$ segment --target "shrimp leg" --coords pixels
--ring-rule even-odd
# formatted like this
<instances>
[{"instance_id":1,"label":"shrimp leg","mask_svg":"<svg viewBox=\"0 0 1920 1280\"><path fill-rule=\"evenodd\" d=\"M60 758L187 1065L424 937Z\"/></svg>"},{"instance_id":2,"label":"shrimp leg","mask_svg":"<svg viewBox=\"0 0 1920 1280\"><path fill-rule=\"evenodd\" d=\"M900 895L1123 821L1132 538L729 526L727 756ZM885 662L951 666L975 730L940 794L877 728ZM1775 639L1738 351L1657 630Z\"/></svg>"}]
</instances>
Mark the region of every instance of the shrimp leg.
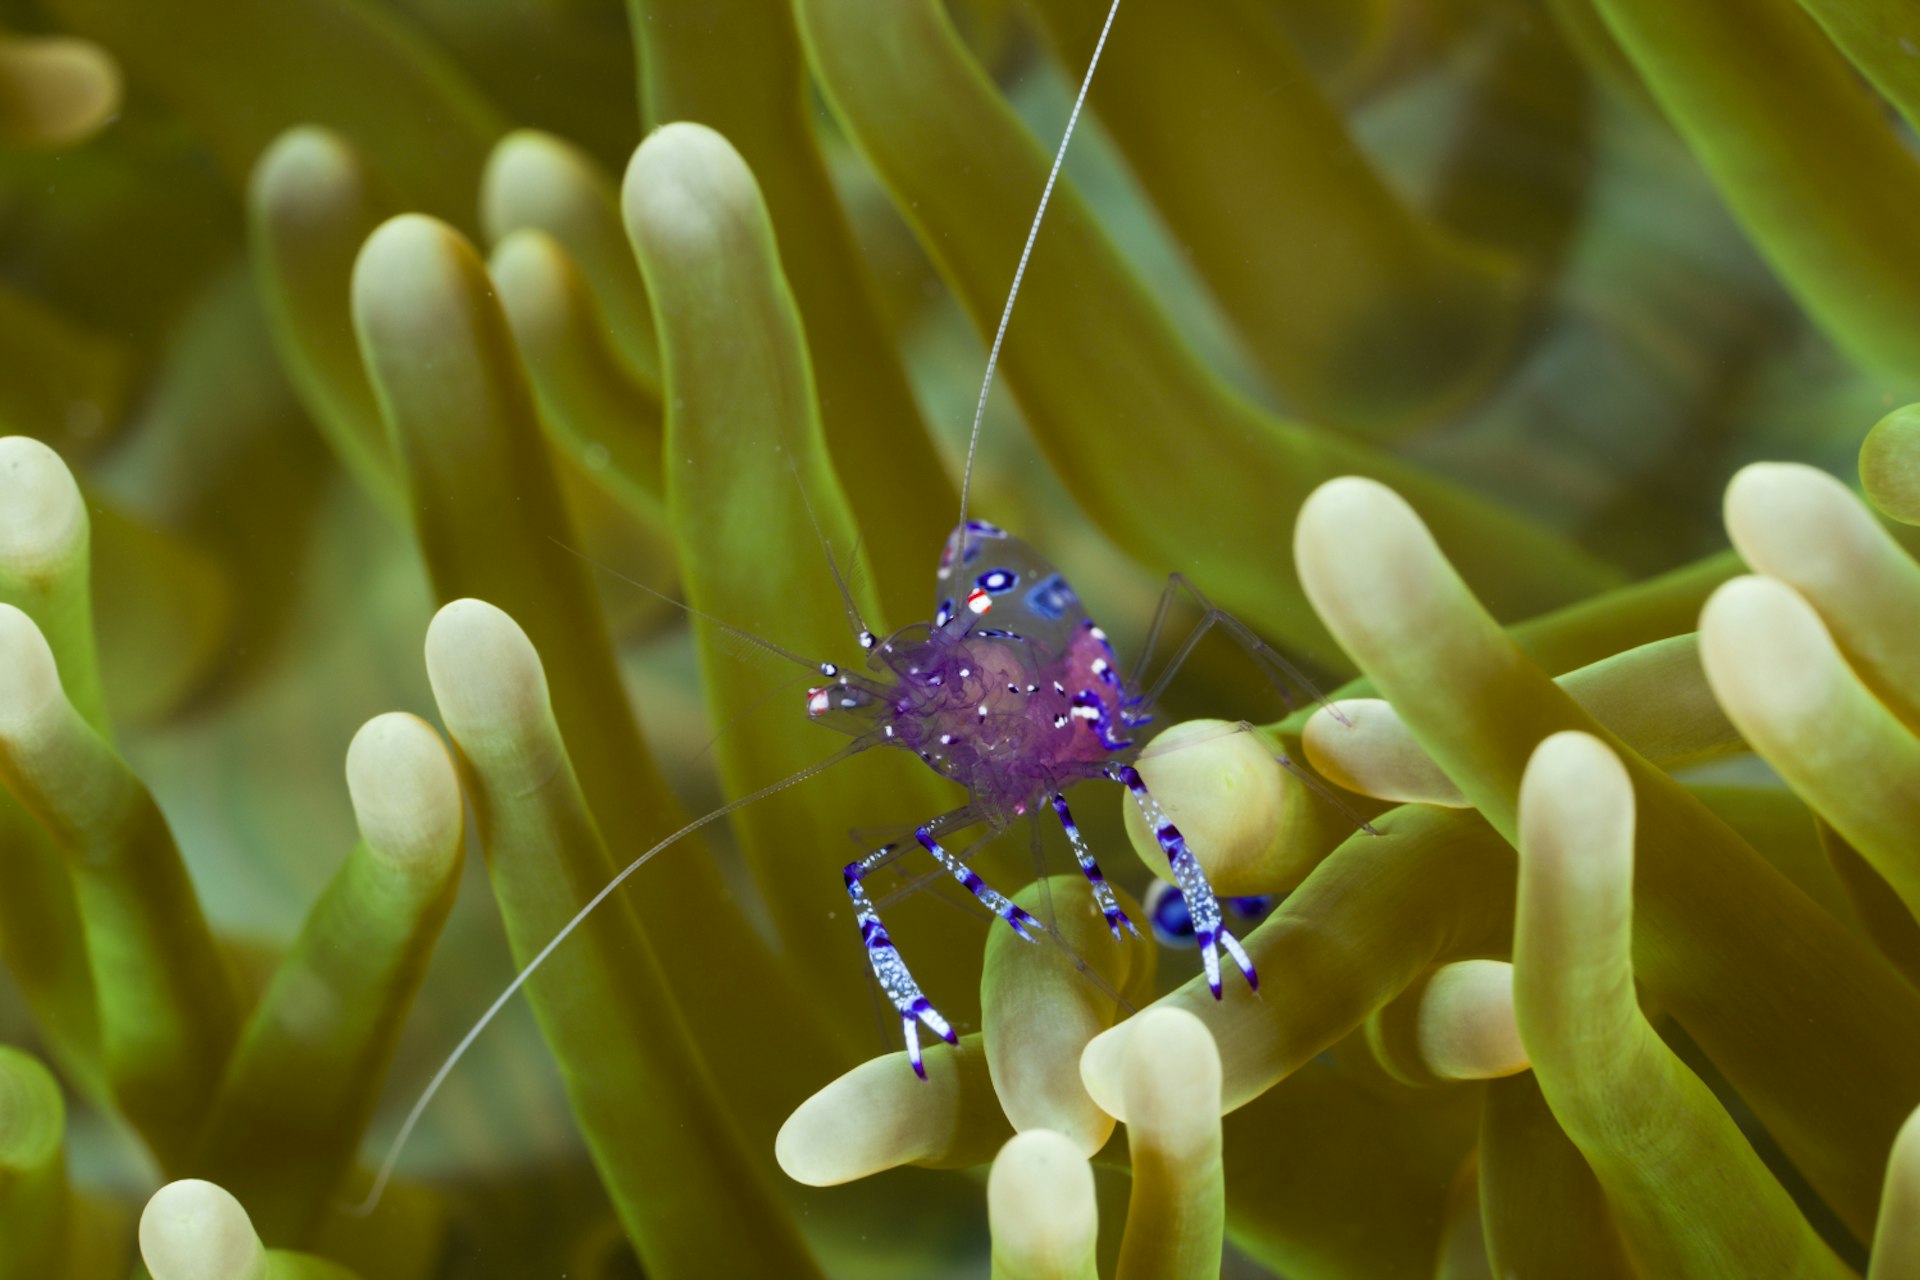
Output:
<instances>
[{"instance_id":1,"label":"shrimp leg","mask_svg":"<svg viewBox=\"0 0 1920 1280\"><path fill-rule=\"evenodd\" d=\"M934 837L935 823L930 823L915 830L915 838L930 855L985 906L1007 922L1019 936L1028 941L1036 940L1028 930L1044 928L1036 918L1015 904L1012 900L986 884L966 863L943 848Z\"/></svg>"},{"instance_id":2,"label":"shrimp leg","mask_svg":"<svg viewBox=\"0 0 1920 1280\"><path fill-rule=\"evenodd\" d=\"M1296 667L1237 618L1216 606L1184 574L1171 573L1127 686L1136 692L1128 698L1123 719L1128 724L1145 724L1149 718L1148 713L1205 634L1217 625L1260 665L1270 681L1291 706L1294 698L1288 687L1305 692L1322 705L1329 705L1311 681ZM1141 688L1141 681L1176 598L1183 592L1203 611L1200 618L1150 687Z\"/></svg>"},{"instance_id":3,"label":"shrimp leg","mask_svg":"<svg viewBox=\"0 0 1920 1280\"><path fill-rule=\"evenodd\" d=\"M895 856L898 845L888 843L843 868L843 878L876 979L902 1018L909 1059L915 1073L925 1079L918 1029L921 1023L952 1045L958 1041L947 1020L928 1002L885 929L863 883L866 876ZM970 824L971 811L964 809L922 825L914 832L917 842L982 903L1006 921L1023 939L1036 940L1029 930L1044 928L1038 920L988 885L959 858L946 850L935 838L935 832Z\"/></svg>"},{"instance_id":4,"label":"shrimp leg","mask_svg":"<svg viewBox=\"0 0 1920 1280\"><path fill-rule=\"evenodd\" d=\"M1109 928L1116 940L1124 940L1122 931L1138 936L1138 930L1120 907L1113 890L1098 865L1086 840L1075 822L1063 796L1055 792L1051 797L1051 802L1070 840L1078 862L1091 887L1096 903L1101 909Z\"/></svg>"},{"instance_id":5,"label":"shrimp leg","mask_svg":"<svg viewBox=\"0 0 1920 1280\"><path fill-rule=\"evenodd\" d=\"M1258 991L1259 980L1253 964L1236 936L1224 926L1220 904L1200 865L1185 844L1184 837L1155 798L1148 791L1138 772L1129 764L1115 764L1108 767L1108 777L1129 788L1167 856L1176 884L1186 902L1200 950L1208 984L1215 999L1221 999L1220 965L1216 945L1229 953L1245 976L1251 989Z\"/></svg>"},{"instance_id":6,"label":"shrimp leg","mask_svg":"<svg viewBox=\"0 0 1920 1280\"><path fill-rule=\"evenodd\" d=\"M862 878L889 859L897 847L889 843L844 868L843 877L876 979L903 1019L906 1046L912 1068L921 1079L926 1079L918 1033L921 1022L949 1044L957 1044L957 1037L948 1022L926 999L892 942L866 892Z\"/></svg>"}]
</instances>

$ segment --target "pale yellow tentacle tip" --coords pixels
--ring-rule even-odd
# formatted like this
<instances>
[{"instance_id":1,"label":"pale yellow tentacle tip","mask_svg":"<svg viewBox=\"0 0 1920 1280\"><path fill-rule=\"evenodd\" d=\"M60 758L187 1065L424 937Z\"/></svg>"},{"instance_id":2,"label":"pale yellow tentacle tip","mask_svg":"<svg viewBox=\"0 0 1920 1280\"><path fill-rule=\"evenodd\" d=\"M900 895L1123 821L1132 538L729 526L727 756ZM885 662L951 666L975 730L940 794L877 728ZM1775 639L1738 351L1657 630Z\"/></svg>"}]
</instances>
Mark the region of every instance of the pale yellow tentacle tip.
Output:
<instances>
[{"instance_id":1,"label":"pale yellow tentacle tip","mask_svg":"<svg viewBox=\"0 0 1920 1280\"><path fill-rule=\"evenodd\" d=\"M1763 461L1746 464L1728 482L1723 501L1723 509L1728 516L1746 518L1779 511L1785 505L1817 500L1831 490L1841 497L1849 496L1844 485L1822 470L1797 462Z\"/></svg>"},{"instance_id":2,"label":"pale yellow tentacle tip","mask_svg":"<svg viewBox=\"0 0 1920 1280\"><path fill-rule=\"evenodd\" d=\"M1294 542L1296 566L1308 598L1343 643L1385 627L1387 634L1425 615L1418 605L1445 587L1450 574L1428 529L1406 499L1381 483L1361 477L1342 477L1324 483L1306 499L1296 524Z\"/></svg>"},{"instance_id":3,"label":"pale yellow tentacle tip","mask_svg":"<svg viewBox=\"0 0 1920 1280\"><path fill-rule=\"evenodd\" d=\"M489 259L489 272L498 285L503 304L517 323L516 336L529 326L537 331L549 328L565 318L567 303L567 274L571 267L564 248L551 234L539 228L521 227L501 235Z\"/></svg>"},{"instance_id":4,"label":"pale yellow tentacle tip","mask_svg":"<svg viewBox=\"0 0 1920 1280\"><path fill-rule=\"evenodd\" d=\"M1840 660L1832 640L1814 609L1795 590L1773 579L1746 575L1723 584L1709 599L1702 612L1700 624L1701 658L1711 687L1734 724L1749 734L1761 724L1783 726L1801 723L1819 715L1828 704L1833 675Z\"/></svg>"},{"instance_id":5,"label":"pale yellow tentacle tip","mask_svg":"<svg viewBox=\"0 0 1920 1280\"><path fill-rule=\"evenodd\" d=\"M628 226L658 242L664 251L709 252L724 235L721 224L738 210L753 207L758 201L758 188L747 165L723 135L705 125L677 121L653 131L636 149L622 181L621 206Z\"/></svg>"},{"instance_id":6,"label":"pale yellow tentacle tip","mask_svg":"<svg viewBox=\"0 0 1920 1280\"><path fill-rule=\"evenodd\" d=\"M1033 1129L1013 1137L1001 1148L992 1165L988 1182L988 1208L996 1275L1031 1277L1091 1277L1098 1222L1093 1174L1087 1160L1072 1140L1051 1130Z\"/></svg>"},{"instance_id":7,"label":"pale yellow tentacle tip","mask_svg":"<svg viewBox=\"0 0 1920 1280\"><path fill-rule=\"evenodd\" d=\"M545 721L549 711L549 694L544 669L530 639L510 614L487 602L465 597L442 606L430 622L425 639L425 658L429 681L445 722L464 746L469 735L518 729Z\"/></svg>"},{"instance_id":8,"label":"pale yellow tentacle tip","mask_svg":"<svg viewBox=\"0 0 1920 1280\"><path fill-rule=\"evenodd\" d=\"M148 1202L139 1222L138 1236L141 1255L155 1280L265 1280L269 1268L266 1253L243 1206L228 1192L214 1183L187 1178L162 1187Z\"/></svg>"},{"instance_id":9,"label":"pale yellow tentacle tip","mask_svg":"<svg viewBox=\"0 0 1920 1280\"><path fill-rule=\"evenodd\" d=\"M1376 534L1390 532L1417 518L1402 497L1381 483L1363 477L1347 476L1327 481L1314 490L1303 503L1295 527L1295 556L1304 575L1310 567L1333 572L1343 563L1365 571L1366 556L1356 554L1355 536L1369 541Z\"/></svg>"},{"instance_id":10,"label":"pale yellow tentacle tip","mask_svg":"<svg viewBox=\"0 0 1920 1280\"><path fill-rule=\"evenodd\" d=\"M1130 1130L1152 1133L1156 1149L1180 1155L1218 1143L1222 1071L1220 1057L1212 1034L1197 1016L1173 1005L1148 1009L1131 1020L1135 1031L1127 1040L1119 1074L1120 1091Z\"/></svg>"},{"instance_id":11,"label":"pale yellow tentacle tip","mask_svg":"<svg viewBox=\"0 0 1920 1280\"><path fill-rule=\"evenodd\" d=\"M1724 521L1736 549L1754 570L1791 581L1814 582L1857 559L1863 549L1885 539L1864 507L1847 486L1823 470L1797 462L1758 462L1742 468L1728 484L1723 501Z\"/></svg>"},{"instance_id":12,"label":"pale yellow tentacle tip","mask_svg":"<svg viewBox=\"0 0 1920 1280\"><path fill-rule=\"evenodd\" d=\"M1579 864L1604 862L1597 851L1618 851L1631 863L1635 808L1631 779L1619 758L1602 740L1581 731L1567 730L1550 735L1536 747L1523 774L1520 791L1520 845L1522 860L1557 867L1566 862ZM1608 869L1596 865L1586 868L1587 875L1605 875Z\"/></svg>"},{"instance_id":13,"label":"pale yellow tentacle tip","mask_svg":"<svg viewBox=\"0 0 1920 1280\"><path fill-rule=\"evenodd\" d=\"M940 1045L925 1055L926 1080L914 1076L905 1051L888 1054L860 1064L807 1098L784 1122L775 1140L775 1159L787 1176L805 1186L833 1186L911 1163L938 1162L969 1142L966 1126L979 1124L979 1117L966 1115L968 1071L985 1076L985 1066L973 1053L978 1037L970 1037L957 1052ZM974 1089L975 1100L990 1099L990 1092Z\"/></svg>"},{"instance_id":14,"label":"pale yellow tentacle tip","mask_svg":"<svg viewBox=\"0 0 1920 1280\"><path fill-rule=\"evenodd\" d=\"M1478 959L1447 964L1435 972L1423 993L1416 1016L1416 1034L1422 1060L1433 1074L1443 1079L1464 1081L1502 1078L1527 1070L1530 1062L1520 1036L1514 1009L1512 964L1490 959Z\"/></svg>"},{"instance_id":15,"label":"pale yellow tentacle tip","mask_svg":"<svg viewBox=\"0 0 1920 1280\"><path fill-rule=\"evenodd\" d=\"M359 831L371 849L394 864L436 873L460 853L463 824L461 794L452 760L438 733L418 716L393 711L370 719L356 734L347 751L346 779Z\"/></svg>"},{"instance_id":16,"label":"pale yellow tentacle tip","mask_svg":"<svg viewBox=\"0 0 1920 1280\"><path fill-rule=\"evenodd\" d=\"M25 435L0 438L0 572L32 580L67 566L86 545L89 527L85 504L72 474L54 449Z\"/></svg>"},{"instance_id":17,"label":"pale yellow tentacle tip","mask_svg":"<svg viewBox=\"0 0 1920 1280\"><path fill-rule=\"evenodd\" d=\"M475 253L458 231L437 219L420 213L403 213L380 223L368 237L355 260L352 276L353 311L363 335L377 334L386 343L413 343L429 337L438 341L465 324L461 318L471 287L484 273Z\"/></svg>"},{"instance_id":18,"label":"pale yellow tentacle tip","mask_svg":"<svg viewBox=\"0 0 1920 1280\"><path fill-rule=\"evenodd\" d=\"M123 85L120 67L106 50L90 41L62 35L34 36L0 36L0 103L0 141L24 147L55 149L75 145L93 136L118 116L122 104Z\"/></svg>"},{"instance_id":19,"label":"pale yellow tentacle tip","mask_svg":"<svg viewBox=\"0 0 1920 1280\"><path fill-rule=\"evenodd\" d=\"M552 217L565 217L582 187L590 187L597 180L592 165L573 146L550 134L534 129L517 129L501 137L487 158L481 181L481 222L488 239L497 241L515 228L543 224Z\"/></svg>"},{"instance_id":20,"label":"pale yellow tentacle tip","mask_svg":"<svg viewBox=\"0 0 1920 1280\"><path fill-rule=\"evenodd\" d=\"M914 1146L899 1116L883 1115L864 1105L868 1085L878 1083L868 1063L854 1069L804 1100L782 1125L775 1139L775 1160L786 1176L803 1185L825 1187L853 1181L905 1162L900 1157Z\"/></svg>"},{"instance_id":21,"label":"pale yellow tentacle tip","mask_svg":"<svg viewBox=\"0 0 1920 1280\"><path fill-rule=\"evenodd\" d=\"M249 182L252 201L278 216L291 217L339 205L343 196L358 199L365 178L357 155L348 141L330 130L314 125L299 125L284 131L269 145L255 165Z\"/></svg>"},{"instance_id":22,"label":"pale yellow tentacle tip","mask_svg":"<svg viewBox=\"0 0 1920 1280\"><path fill-rule=\"evenodd\" d=\"M1380 699L1348 699L1321 708L1307 719L1302 732L1303 750L1311 766L1328 780L1343 789L1397 803L1426 803L1449 807L1467 807L1459 790L1417 742L1388 702Z\"/></svg>"},{"instance_id":23,"label":"pale yellow tentacle tip","mask_svg":"<svg viewBox=\"0 0 1920 1280\"><path fill-rule=\"evenodd\" d=\"M1379 519L1399 519L1412 513L1404 500L1389 487L1377 481L1362 476L1343 476L1324 482L1309 495L1301 510L1299 523L1313 532L1327 525Z\"/></svg>"},{"instance_id":24,"label":"pale yellow tentacle tip","mask_svg":"<svg viewBox=\"0 0 1920 1280\"><path fill-rule=\"evenodd\" d=\"M44 725L66 705L54 656L39 628L28 615L13 605L0 603L0 737L10 740Z\"/></svg>"},{"instance_id":25,"label":"pale yellow tentacle tip","mask_svg":"<svg viewBox=\"0 0 1920 1280\"><path fill-rule=\"evenodd\" d=\"M1081 1080L1089 1095L1099 1107L1124 1124L1128 1119L1122 1087L1122 1071L1126 1055L1126 1047L1140 1014L1092 1038L1082 1052L1080 1060Z\"/></svg>"}]
</instances>

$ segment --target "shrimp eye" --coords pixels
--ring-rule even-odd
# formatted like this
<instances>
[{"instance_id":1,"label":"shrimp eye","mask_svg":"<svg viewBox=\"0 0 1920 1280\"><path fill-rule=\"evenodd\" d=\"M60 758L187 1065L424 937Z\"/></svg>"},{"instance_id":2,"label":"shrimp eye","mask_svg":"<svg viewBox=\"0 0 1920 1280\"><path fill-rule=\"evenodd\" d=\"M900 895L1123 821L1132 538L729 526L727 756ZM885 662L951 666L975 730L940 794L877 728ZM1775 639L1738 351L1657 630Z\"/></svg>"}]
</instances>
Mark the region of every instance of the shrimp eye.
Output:
<instances>
[{"instance_id":1,"label":"shrimp eye","mask_svg":"<svg viewBox=\"0 0 1920 1280\"><path fill-rule=\"evenodd\" d=\"M1151 928L1157 940L1168 947L1189 948L1196 945L1192 921L1185 899L1176 887L1156 878L1150 885L1144 897L1144 904Z\"/></svg>"},{"instance_id":2,"label":"shrimp eye","mask_svg":"<svg viewBox=\"0 0 1920 1280\"><path fill-rule=\"evenodd\" d=\"M830 706L830 694L828 689L815 687L807 690L807 708L809 715L818 715L826 713Z\"/></svg>"},{"instance_id":3,"label":"shrimp eye","mask_svg":"<svg viewBox=\"0 0 1920 1280\"><path fill-rule=\"evenodd\" d=\"M992 608L993 602L987 590L976 587L966 598L966 605L975 615L983 615Z\"/></svg>"}]
</instances>

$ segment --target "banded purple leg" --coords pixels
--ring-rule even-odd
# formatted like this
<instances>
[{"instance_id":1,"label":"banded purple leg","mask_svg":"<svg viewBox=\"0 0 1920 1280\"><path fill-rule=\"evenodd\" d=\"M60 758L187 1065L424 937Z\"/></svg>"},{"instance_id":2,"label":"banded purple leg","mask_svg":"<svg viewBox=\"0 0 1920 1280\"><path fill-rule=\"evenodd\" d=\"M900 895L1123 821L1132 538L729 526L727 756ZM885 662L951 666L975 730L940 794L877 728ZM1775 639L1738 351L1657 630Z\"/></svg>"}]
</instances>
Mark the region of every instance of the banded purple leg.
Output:
<instances>
[{"instance_id":1,"label":"banded purple leg","mask_svg":"<svg viewBox=\"0 0 1920 1280\"><path fill-rule=\"evenodd\" d=\"M922 993L886 931L862 884L863 878L892 854L896 846L889 843L845 867L843 877L876 979L903 1019L906 1047L913 1070L923 1081L926 1077L917 1028L921 1022L949 1044L957 1044L957 1037L946 1019L934 1009Z\"/></svg>"},{"instance_id":2,"label":"banded purple leg","mask_svg":"<svg viewBox=\"0 0 1920 1280\"><path fill-rule=\"evenodd\" d=\"M1224 925L1220 904L1201 867L1185 844L1184 838L1155 798L1148 791L1138 772L1129 764L1109 765L1108 776L1129 788L1167 856L1176 884L1186 901L1210 990L1216 1000L1222 997L1219 960L1215 949L1216 944L1230 954L1245 976L1251 989L1258 991L1259 979L1251 960L1237 938Z\"/></svg>"},{"instance_id":3,"label":"banded purple leg","mask_svg":"<svg viewBox=\"0 0 1920 1280\"><path fill-rule=\"evenodd\" d=\"M1052 804L1069 838L1080 866L1091 886L1095 901L1102 911L1109 928L1116 940L1122 939L1122 929L1138 938L1138 930L1120 908L1113 890L1095 860L1089 846L1074 820L1063 796L1056 792L1051 798Z\"/></svg>"},{"instance_id":4,"label":"banded purple leg","mask_svg":"<svg viewBox=\"0 0 1920 1280\"><path fill-rule=\"evenodd\" d=\"M1043 929L1039 921L1004 895L987 885L972 869L941 846L934 837L932 823L916 829L915 837L931 856L984 905L1009 924L1018 935L1029 941L1037 941L1027 929Z\"/></svg>"}]
</instances>

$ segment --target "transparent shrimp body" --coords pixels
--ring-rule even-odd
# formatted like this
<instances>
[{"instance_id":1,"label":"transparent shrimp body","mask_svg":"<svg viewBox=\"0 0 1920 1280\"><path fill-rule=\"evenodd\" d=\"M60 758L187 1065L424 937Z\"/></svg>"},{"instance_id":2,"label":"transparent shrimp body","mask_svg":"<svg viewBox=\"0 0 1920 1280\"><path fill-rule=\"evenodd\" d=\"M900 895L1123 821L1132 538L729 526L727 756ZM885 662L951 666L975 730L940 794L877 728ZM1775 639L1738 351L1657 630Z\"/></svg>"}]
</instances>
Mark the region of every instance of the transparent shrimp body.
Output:
<instances>
[{"instance_id":1,"label":"transparent shrimp body","mask_svg":"<svg viewBox=\"0 0 1920 1280\"><path fill-rule=\"evenodd\" d=\"M1128 787L1153 826L1189 912L1213 994L1221 996L1218 947L1231 954L1254 988L1258 977L1240 944L1225 927L1216 897L1180 833L1131 767L1131 729L1140 697L1128 688L1109 643L1063 575L1024 542L985 522L969 521L950 536L938 569L938 603L932 621L907 627L871 647L872 678L825 668L837 683L808 691L809 715L870 743L899 746L968 790L969 804L916 828L916 843L1023 937L1032 939L1039 923L945 849L939 839L948 831L979 824L995 832L1045 804L1053 809L1116 939L1135 933L1073 819L1062 791L1075 782L1103 776ZM952 1042L953 1031L920 991L865 893L864 877L895 854L888 844L844 868L844 878L877 980L904 1020L912 1067L924 1075L917 1036L921 1025Z\"/></svg>"},{"instance_id":2,"label":"transparent shrimp body","mask_svg":"<svg viewBox=\"0 0 1920 1280\"><path fill-rule=\"evenodd\" d=\"M899 678L903 691L896 737L935 769L966 787L982 819L1000 826L1068 783L1100 773L1108 757L1129 744L1117 734L1126 712L1122 682L1112 650L1065 579L1024 542L975 521L964 554L943 556L942 596L930 627L914 627L882 644L875 657Z\"/></svg>"}]
</instances>

